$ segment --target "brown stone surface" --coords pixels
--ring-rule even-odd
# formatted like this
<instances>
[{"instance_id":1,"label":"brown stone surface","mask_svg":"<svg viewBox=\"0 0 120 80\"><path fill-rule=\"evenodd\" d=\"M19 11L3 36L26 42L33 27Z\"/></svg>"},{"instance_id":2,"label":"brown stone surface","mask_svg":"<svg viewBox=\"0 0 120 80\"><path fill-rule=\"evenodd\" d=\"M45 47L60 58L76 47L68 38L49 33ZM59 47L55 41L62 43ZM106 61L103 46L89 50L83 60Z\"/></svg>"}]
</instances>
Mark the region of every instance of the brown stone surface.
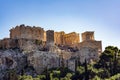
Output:
<instances>
[{"instance_id":1,"label":"brown stone surface","mask_svg":"<svg viewBox=\"0 0 120 80\"><path fill-rule=\"evenodd\" d=\"M72 45L78 43L79 43L80 39L79 41L79 34L74 32L67 34L64 35L64 45Z\"/></svg>"},{"instance_id":2,"label":"brown stone surface","mask_svg":"<svg viewBox=\"0 0 120 80\"><path fill-rule=\"evenodd\" d=\"M82 41L94 40L94 32L92 31L87 31L83 33L82 34Z\"/></svg>"},{"instance_id":3,"label":"brown stone surface","mask_svg":"<svg viewBox=\"0 0 120 80\"><path fill-rule=\"evenodd\" d=\"M58 45L65 45L70 46L74 45L74 47L78 47L80 49L81 47L85 47L98 48L98 49L101 53L102 49L102 46L101 41L95 41L94 38L94 32L87 31L87 32L82 33L82 42L78 42L80 41L79 36L79 34L74 32L69 33L67 34L63 31L59 32L55 32L52 30L44 31L44 29L39 27L33 27L22 25L18 26L15 26L17 27L11 29L10 32L10 38L6 38L0 41L0 47L9 49L10 48L16 48L14 47L22 48L26 45L30 44L28 43L33 44L32 42L34 42L36 40L41 40L48 43L54 43ZM29 47L33 47L29 45L28 49Z\"/></svg>"},{"instance_id":4,"label":"brown stone surface","mask_svg":"<svg viewBox=\"0 0 120 80\"><path fill-rule=\"evenodd\" d=\"M55 35L54 41L55 39L55 44L60 45L58 44L63 45L72 45L78 43L79 43L79 34L74 32L68 34L64 34L66 33L62 31L63 32L55 32L54 37Z\"/></svg>"},{"instance_id":5,"label":"brown stone surface","mask_svg":"<svg viewBox=\"0 0 120 80\"><path fill-rule=\"evenodd\" d=\"M36 41L34 40L41 40L48 43L54 43L58 45L62 45L73 46L79 48L79 49L83 47L89 47L94 48L92 49L98 48L99 51L102 52L102 46L101 41L95 41L94 36L94 32L89 31L82 33L82 42L78 42L80 41L79 36L79 34L74 32L69 33L67 34L63 31L59 32L55 32L52 30L44 31L44 29L39 27L33 27L23 25L17 26L16 27L11 29L10 32L10 38L6 38L2 40L0 40L0 47L10 49L8 48L13 48L17 47L23 49L25 49L30 50L28 49L27 49L28 48L32 49L30 48L33 48L34 50L35 46L33 43ZM28 47L26 48L24 48L26 47Z\"/></svg>"},{"instance_id":6,"label":"brown stone surface","mask_svg":"<svg viewBox=\"0 0 120 80\"><path fill-rule=\"evenodd\" d=\"M54 38L55 44L59 45L63 45L64 40L63 36L64 38L65 32L63 31L59 32L55 32L54 34Z\"/></svg>"},{"instance_id":7,"label":"brown stone surface","mask_svg":"<svg viewBox=\"0 0 120 80\"><path fill-rule=\"evenodd\" d=\"M0 41L0 48L5 49L11 49L18 48L22 50L29 51L35 50L39 48L39 49L43 48L45 44L43 43L45 42L42 42L39 44L35 42L39 40L33 39L26 39L20 38L22 39L16 39L6 38Z\"/></svg>"},{"instance_id":8,"label":"brown stone surface","mask_svg":"<svg viewBox=\"0 0 120 80\"><path fill-rule=\"evenodd\" d=\"M35 39L45 41L49 43L50 42L52 42L58 45L60 44L61 45L71 45L77 43L79 43L79 34L74 32L67 34L66 35L64 31L59 32L55 32L52 30L44 31L44 29L39 27L34 27L22 25L19 26L15 26L17 27L11 29L10 32L10 38L15 39L22 39L20 38L27 39Z\"/></svg>"},{"instance_id":9,"label":"brown stone surface","mask_svg":"<svg viewBox=\"0 0 120 80\"><path fill-rule=\"evenodd\" d=\"M54 43L54 31L53 30L49 30L47 31L46 32L46 39L47 41L45 42L50 43Z\"/></svg>"},{"instance_id":10,"label":"brown stone surface","mask_svg":"<svg viewBox=\"0 0 120 80\"><path fill-rule=\"evenodd\" d=\"M1 40L1 44L2 48L9 48L13 45L10 45L10 40L11 42L10 38L3 38L5 39Z\"/></svg>"},{"instance_id":11,"label":"brown stone surface","mask_svg":"<svg viewBox=\"0 0 120 80\"><path fill-rule=\"evenodd\" d=\"M40 27L33 27L22 25L18 26L16 26L16 27L11 29L10 32L10 38L15 39L25 38L26 39L33 39L44 40L44 29Z\"/></svg>"}]
</instances>

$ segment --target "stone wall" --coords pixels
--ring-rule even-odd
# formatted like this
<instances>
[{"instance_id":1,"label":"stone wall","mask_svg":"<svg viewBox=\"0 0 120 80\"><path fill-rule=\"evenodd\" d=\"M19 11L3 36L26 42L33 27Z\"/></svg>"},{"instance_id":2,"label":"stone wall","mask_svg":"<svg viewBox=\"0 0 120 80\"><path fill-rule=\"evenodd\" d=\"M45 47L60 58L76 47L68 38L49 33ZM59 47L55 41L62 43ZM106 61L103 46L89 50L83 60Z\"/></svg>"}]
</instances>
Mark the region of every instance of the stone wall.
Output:
<instances>
[{"instance_id":1,"label":"stone wall","mask_svg":"<svg viewBox=\"0 0 120 80\"><path fill-rule=\"evenodd\" d=\"M27 39L35 39L44 41L48 42L52 42L51 41L56 44L59 45L72 45L78 43L79 43L79 34L74 32L67 34L66 35L64 31L59 32L55 32L52 30L44 31L44 29L39 27L34 27L22 25L18 26L16 26L16 27L11 29L10 32L10 38L13 39L22 39L20 38Z\"/></svg>"},{"instance_id":2,"label":"stone wall","mask_svg":"<svg viewBox=\"0 0 120 80\"><path fill-rule=\"evenodd\" d=\"M72 45L80 42L79 38L79 34L74 32L67 34L64 35L64 39L63 44L66 45Z\"/></svg>"},{"instance_id":3,"label":"stone wall","mask_svg":"<svg viewBox=\"0 0 120 80\"><path fill-rule=\"evenodd\" d=\"M46 42L49 43L54 43L54 31L53 30L49 30L47 31L46 32Z\"/></svg>"},{"instance_id":4,"label":"stone wall","mask_svg":"<svg viewBox=\"0 0 120 80\"><path fill-rule=\"evenodd\" d=\"M66 33L62 31L63 32L55 32L54 37L55 44L60 45L70 45L74 44L79 43L79 34L74 32L68 34L64 34Z\"/></svg>"},{"instance_id":5,"label":"stone wall","mask_svg":"<svg viewBox=\"0 0 120 80\"><path fill-rule=\"evenodd\" d=\"M18 48L25 51L32 51L32 50L42 49L44 47L45 43L44 42L41 42L40 40L36 40L36 39L24 39L24 38L21 38L21 39L11 39L11 38L6 38L0 41L0 47L1 49L14 49L14 48ZM39 41L40 41L40 42Z\"/></svg>"},{"instance_id":6,"label":"stone wall","mask_svg":"<svg viewBox=\"0 0 120 80\"><path fill-rule=\"evenodd\" d=\"M90 31L92 32L89 31L85 31L87 32L82 33L82 41L94 40L94 32Z\"/></svg>"},{"instance_id":7,"label":"stone wall","mask_svg":"<svg viewBox=\"0 0 120 80\"><path fill-rule=\"evenodd\" d=\"M63 37L65 34L65 32L63 31L59 32L55 32L54 35L54 40L55 44L59 45L63 45L63 41L64 41Z\"/></svg>"},{"instance_id":8,"label":"stone wall","mask_svg":"<svg viewBox=\"0 0 120 80\"><path fill-rule=\"evenodd\" d=\"M3 38L5 39L1 40L1 48L4 49L8 49L14 47L18 46L16 45L18 44L14 42L16 41L9 38Z\"/></svg>"},{"instance_id":9,"label":"stone wall","mask_svg":"<svg viewBox=\"0 0 120 80\"><path fill-rule=\"evenodd\" d=\"M78 57L78 58L82 64L83 63L85 62L85 58L87 62L90 63L92 61L98 61L99 59L98 49L97 48L85 47L81 47L79 51L75 53L73 53L75 54L71 56L74 57L72 56L77 57Z\"/></svg>"},{"instance_id":10,"label":"stone wall","mask_svg":"<svg viewBox=\"0 0 120 80\"><path fill-rule=\"evenodd\" d=\"M10 32L10 38L15 39L25 38L26 39L33 39L44 40L44 29L40 27L34 27L22 25L18 26L16 26L16 27L11 29Z\"/></svg>"}]
</instances>

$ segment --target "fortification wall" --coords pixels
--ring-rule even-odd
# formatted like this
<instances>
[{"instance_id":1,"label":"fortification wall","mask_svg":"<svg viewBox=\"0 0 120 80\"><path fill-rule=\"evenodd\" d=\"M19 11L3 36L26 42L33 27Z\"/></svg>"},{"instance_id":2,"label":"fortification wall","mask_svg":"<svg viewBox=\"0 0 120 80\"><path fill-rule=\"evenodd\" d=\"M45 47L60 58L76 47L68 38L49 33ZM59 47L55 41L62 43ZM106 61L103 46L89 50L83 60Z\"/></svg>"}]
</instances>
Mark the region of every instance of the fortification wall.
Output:
<instances>
[{"instance_id":1,"label":"fortification wall","mask_svg":"<svg viewBox=\"0 0 120 80\"><path fill-rule=\"evenodd\" d=\"M63 37L65 34L65 32L63 31L59 32L55 32L54 35L54 40L55 44L59 45L63 45L63 39L64 41Z\"/></svg>"},{"instance_id":2,"label":"fortification wall","mask_svg":"<svg viewBox=\"0 0 120 80\"><path fill-rule=\"evenodd\" d=\"M67 34L64 35L64 42L63 40L64 43L62 44L67 45L72 45L80 42L79 38L79 34L74 32Z\"/></svg>"},{"instance_id":3,"label":"fortification wall","mask_svg":"<svg viewBox=\"0 0 120 80\"><path fill-rule=\"evenodd\" d=\"M66 45L70 45L74 44L79 43L79 34L74 32L66 34L64 33L66 32L61 31L63 32L55 32L54 37L55 44Z\"/></svg>"},{"instance_id":4,"label":"fortification wall","mask_svg":"<svg viewBox=\"0 0 120 80\"><path fill-rule=\"evenodd\" d=\"M82 41L85 41L94 40L94 32L92 31L87 31L83 33L82 34Z\"/></svg>"},{"instance_id":5,"label":"fortification wall","mask_svg":"<svg viewBox=\"0 0 120 80\"><path fill-rule=\"evenodd\" d=\"M79 34L74 32L67 34L66 35L64 31L58 32L54 32L54 34L46 31L43 30L45 29L38 27L34 27L22 25L18 26L16 26L16 27L11 29L10 32L10 38L13 39L22 39L20 38L27 39L35 39L45 41L49 40L47 41L53 41L55 44L60 45L71 45L77 43L79 43Z\"/></svg>"},{"instance_id":6,"label":"fortification wall","mask_svg":"<svg viewBox=\"0 0 120 80\"><path fill-rule=\"evenodd\" d=\"M45 45L45 43L43 41L35 39L23 39L25 38L16 39L6 38L0 41L0 48L3 49L11 49L18 48L22 50L29 51L35 50L38 49L42 49Z\"/></svg>"},{"instance_id":7,"label":"fortification wall","mask_svg":"<svg viewBox=\"0 0 120 80\"><path fill-rule=\"evenodd\" d=\"M18 26L16 26L16 27L11 29L10 32L10 38L15 39L25 38L26 39L33 39L44 40L44 32L45 32L43 28L39 27L34 27L22 25Z\"/></svg>"},{"instance_id":8,"label":"fortification wall","mask_svg":"<svg viewBox=\"0 0 120 80\"><path fill-rule=\"evenodd\" d=\"M53 30L49 30L47 31L46 32L46 40L47 38L46 42L49 43L54 43L54 31Z\"/></svg>"},{"instance_id":9,"label":"fortification wall","mask_svg":"<svg viewBox=\"0 0 120 80\"><path fill-rule=\"evenodd\" d=\"M21 38L21 39L11 39L11 38L5 38L3 40L1 40L1 48L3 48L3 49L10 49L10 48L21 48L22 45L24 44L26 44L26 41L28 40L24 39ZM21 43L21 40L22 40L22 43ZM24 43L22 44L22 43Z\"/></svg>"}]
</instances>

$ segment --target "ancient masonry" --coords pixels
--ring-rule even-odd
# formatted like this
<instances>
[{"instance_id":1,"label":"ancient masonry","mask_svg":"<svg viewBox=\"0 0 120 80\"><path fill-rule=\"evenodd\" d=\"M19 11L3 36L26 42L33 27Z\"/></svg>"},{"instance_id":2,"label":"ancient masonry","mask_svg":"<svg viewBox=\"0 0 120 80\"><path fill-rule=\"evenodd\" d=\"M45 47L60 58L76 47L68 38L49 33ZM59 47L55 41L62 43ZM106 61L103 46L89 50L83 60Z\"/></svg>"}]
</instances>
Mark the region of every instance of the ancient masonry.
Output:
<instances>
[{"instance_id":1,"label":"ancient masonry","mask_svg":"<svg viewBox=\"0 0 120 80\"><path fill-rule=\"evenodd\" d=\"M13 39L19 39L23 38L24 39L35 39L44 41L48 42L52 42L58 45L73 45L71 44L79 43L79 34L74 32L68 34L64 34L66 33L62 31L63 32L55 32L52 30L44 31L44 29L39 27L33 27L22 25L18 26L16 26L16 27L10 30L10 38Z\"/></svg>"},{"instance_id":2,"label":"ancient masonry","mask_svg":"<svg viewBox=\"0 0 120 80\"><path fill-rule=\"evenodd\" d=\"M66 33L62 31L63 32L55 32L54 35L54 39L56 44L59 45L69 45L69 46L80 42L79 39L79 34L74 32L68 34L64 34Z\"/></svg>"},{"instance_id":3,"label":"ancient masonry","mask_svg":"<svg viewBox=\"0 0 120 80\"><path fill-rule=\"evenodd\" d=\"M46 32L46 40L47 38L46 42L49 43L54 43L54 31L53 30L49 30L47 31Z\"/></svg>"},{"instance_id":4,"label":"ancient masonry","mask_svg":"<svg viewBox=\"0 0 120 80\"><path fill-rule=\"evenodd\" d=\"M33 27L22 25L18 26L16 26L16 27L11 29L10 32L10 38L13 39L22 39L20 38L27 39L32 39L45 40L44 34L45 32L43 28L33 26Z\"/></svg>"},{"instance_id":5,"label":"ancient masonry","mask_svg":"<svg viewBox=\"0 0 120 80\"><path fill-rule=\"evenodd\" d=\"M72 32L68 34L67 34L63 31L59 32L55 32L52 30L45 31L43 28L39 27L34 27L36 26L30 27L32 26L19 25L21 26L16 26L16 27L11 29L10 32L10 38L6 38L2 40L0 40L0 47L5 48L21 47L27 39L28 40L40 40L48 43L52 43L51 42L57 45L64 45L76 47L80 48L83 47L90 47L95 49L96 47L101 53L102 49L102 46L101 41L96 41L94 38L94 32L87 31L87 32L82 33L82 40L80 43L80 38L78 33L74 32ZM16 43L17 41L17 45Z\"/></svg>"}]
</instances>

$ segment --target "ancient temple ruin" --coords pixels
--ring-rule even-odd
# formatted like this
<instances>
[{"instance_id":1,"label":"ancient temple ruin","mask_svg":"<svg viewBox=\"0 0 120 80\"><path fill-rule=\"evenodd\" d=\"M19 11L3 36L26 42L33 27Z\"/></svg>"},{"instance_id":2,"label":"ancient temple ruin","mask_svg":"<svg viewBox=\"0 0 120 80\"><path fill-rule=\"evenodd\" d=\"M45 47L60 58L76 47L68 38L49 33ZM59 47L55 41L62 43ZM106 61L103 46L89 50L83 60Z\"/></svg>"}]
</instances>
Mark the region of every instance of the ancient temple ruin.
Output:
<instances>
[{"instance_id":1,"label":"ancient temple ruin","mask_svg":"<svg viewBox=\"0 0 120 80\"><path fill-rule=\"evenodd\" d=\"M76 43L77 43L81 42L79 40L79 34L75 32L72 32L67 34L63 31L59 32L54 32L54 30L50 30L46 31L42 28L41 27L37 27L33 26L34 27L28 26L26 26L23 24L19 26L15 26L17 27L11 29L10 32L10 38L13 39L27 39L31 40L35 39L40 40L47 42L53 42L54 44L61 45L72 45Z\"/></svg>"},{"instance_id":2,"label":"ancient temple ruin","mask_svg":"<svg viewBox=\"0 0 120 80\"><path fill-rule=\"evenodd\" d=\"M41 27L37 27L33 26L34 27L28 26L26 26L23 24L19 26L17 26L14 28L10 29L10 38L6 38L2 40L0 40L0 47L3 48L10 48L17 47L21 48L27 40L39 40L44 42L51 43L51 42L55 44L56 45L62 45L76 47L80 49L82 47L90 47L95 49L96 47L99 51L100 53L102 50L102 46L101 41L96 41L94 37L94 33L93 31L91 32L92 31L87 31L81 34L82 38L81 36L82 41L80 41L80 37L79 33L73 32L67 34L63 31L59 32L54 32L54 30L50 30L46 31L42 28Z\"/></svg>"}]
</instances>

